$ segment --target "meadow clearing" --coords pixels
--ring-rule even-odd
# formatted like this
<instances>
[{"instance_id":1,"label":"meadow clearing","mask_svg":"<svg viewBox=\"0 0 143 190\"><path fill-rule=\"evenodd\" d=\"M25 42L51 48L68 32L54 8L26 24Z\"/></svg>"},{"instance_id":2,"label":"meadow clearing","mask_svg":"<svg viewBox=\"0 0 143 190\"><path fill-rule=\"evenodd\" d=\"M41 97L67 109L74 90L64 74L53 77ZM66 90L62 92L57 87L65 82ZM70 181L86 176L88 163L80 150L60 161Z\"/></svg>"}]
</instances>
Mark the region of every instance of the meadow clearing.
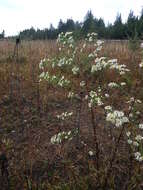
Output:
<instances>
[{"instance_id":1,"label":"meadow clearing","mask_svg":"<svg viewBox=\"0 0 143 190\"><path fill-rule=\"evenodd\" d=\"M93 190L97 189L114 190L139 190L143 189L143 149L142 145L143 133L143 65L141 64L143 56L142 51L140 48L135 51L130 50L128 41L105 41L97 40L94 33L88 35L85 41L75 43L71 33L59 36L58 43L55 41L21 41L14 54L15 43L8 40L0 41L0 156L0 166L1 168L0 185L2 189L17 190Z\"/></svg>"}]
</instances>

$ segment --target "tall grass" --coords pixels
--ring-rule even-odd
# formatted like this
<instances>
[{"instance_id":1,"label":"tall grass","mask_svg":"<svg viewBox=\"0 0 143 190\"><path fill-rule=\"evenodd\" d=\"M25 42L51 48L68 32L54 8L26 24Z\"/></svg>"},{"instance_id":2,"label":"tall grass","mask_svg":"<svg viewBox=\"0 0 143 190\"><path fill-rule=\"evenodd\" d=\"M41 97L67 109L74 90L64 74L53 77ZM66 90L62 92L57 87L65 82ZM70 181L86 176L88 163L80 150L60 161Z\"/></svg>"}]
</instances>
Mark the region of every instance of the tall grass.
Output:
<instances>
[{"instance_id":1,"label":"tall grass","mask_svg":"<svg viewBox=\"0 0 143 190\"><path fill-rule=\"evenodd\" d=\"M142 163L137 162L134 158L132 149L128 143L125 131L117 129L112 129L110 125L105 123L105 114L101 108L89 109L82 96L86 95L80 89L76 89L80 82L85 79L87 83L87 90L91 84L96 89L99 83L104 89L104 83L114 81L119 82L120 80L114 72L103 73L100 79L90 81L90 76L81 74L78 78L71 77L70 70L64 71L65 76L73 80L73 90L81 93L79 99L72 101L67 101L67 96L68 90L55 87L44 81L39 84L39 77L40 73L39 64L42 58L51 58L61 56L56 41L22 41L19 47L17 64L13 57L15 43L10 41L0 41L0 153L5 155L8 160L8 165L4 168L8 170L8 183L5 175L0 174L0 181L3 189L24 189L28 190L65 189L80 189L84 190L89 189L142 189L142 180L143 174L142 167ZM134 58L128 47L128 41L105 41L104 46L100 53L100 56L106 56L112 59L117 58L120 64L126 64L131 71L128 77L123 77L127 84L126 91L122 90L112 91L111 96L108 103L116 108L123 109L129 116L128 107L122 103L133 96L139 99L143 100L143 88L142 84L143 80L141 70L138 68L142 58L141 51L138 51ZM62 144L52 145L50 141L51 137L56 134L63 131L71 131L76 127L80 131L80 135L72 140ZM70 119L63 121L59 120L56 116L68 110L73 113ZM134 107L134 111L140 111L138 118L140 123L142 120L142 113L143 105L141 104ZM83 56L88 55L93 48L92 46L88 46L85 51ZM136 132L132 123L128 128L132 133ZM13 87L12 99L10 96L10 85L12 81ZM80 47L84 44L80 41L79 45ZM60 71L54 70L55 74ZM79 65L81 60L79 56ZM12 78L9 76L12 72Z\"/></svg>"}]
</instances>

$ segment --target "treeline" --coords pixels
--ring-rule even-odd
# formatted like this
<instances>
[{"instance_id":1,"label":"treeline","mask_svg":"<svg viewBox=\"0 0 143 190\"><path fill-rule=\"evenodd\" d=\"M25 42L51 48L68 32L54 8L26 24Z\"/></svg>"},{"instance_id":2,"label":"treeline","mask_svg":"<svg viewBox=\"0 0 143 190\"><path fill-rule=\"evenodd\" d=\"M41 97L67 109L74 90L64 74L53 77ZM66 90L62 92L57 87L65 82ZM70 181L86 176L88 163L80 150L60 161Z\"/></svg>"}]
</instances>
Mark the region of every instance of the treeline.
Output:
<instances>
[{"instance_id":1,"label":"treeline","mask_svg":"<svg viewBox=\"0 0 143 190\"><path fill-rule=\"evenodd\" d=\"M1 34L0 32L0 39L4 39L5 37L5 31L3 30Z\"/></svg>"},{"instance_id":2,"label":"treeline","mask_svg":"<svg viewBox=\"0 0 143 190\"><path fill-rule=\"evenodd\" d=\"M117 14L115 21L113 24L109 24L106 26L103 19L99 17L99 19L95 18L91 11L88 11L83 22L76 22L71 19L67 19L66 23L61 20L60 20L57 28L54 28L52 23L50 27L43 30L37 29L36 31L33 27L20 32L20 35L21 39L28 39L32 40L41 39L56 39L59 33L63 32L72 31L77 38L83 38L86 34L90 32L94 32L98 33L98 37L100 38L109 39L127 39L136 35L139 37L137 38L143 39L143 8L140 16L135 16L133 11L130 11L126 23L123 23L121 14Z\"/></svg>"}]
</instances>

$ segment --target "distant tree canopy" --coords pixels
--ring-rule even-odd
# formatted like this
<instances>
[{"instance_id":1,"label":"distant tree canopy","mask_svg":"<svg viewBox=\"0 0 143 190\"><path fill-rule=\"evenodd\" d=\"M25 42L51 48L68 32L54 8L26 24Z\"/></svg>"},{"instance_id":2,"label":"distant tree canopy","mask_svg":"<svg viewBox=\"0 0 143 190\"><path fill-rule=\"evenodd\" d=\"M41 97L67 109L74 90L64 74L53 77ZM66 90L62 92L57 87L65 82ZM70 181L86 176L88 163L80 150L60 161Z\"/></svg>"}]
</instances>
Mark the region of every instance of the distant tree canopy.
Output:
<instances>
[{"instance_id":1,"label":"distant tree canopy","mask_svg":"<svg viewBox=\"0 0 143 190\"><path fill-rule=\"evenodd\" d=\"M90 32L94 32L98 33L98 37L100 38L109 39L127 39L132 37L137 34L139 39L143 39L143 8L140 16L135 16L133 11L130 11L126 23L122 23L122 17L120 13L117 14L115 21L113 24L108 24L106 27L104 21L102 18L98 18L100 19L95 18L91 11L88 11L83 22L80 23L75 21L71 19L67 19L66 23L61 20L60 20L57 28L54 28L52 24L51 24L49 28L46 28L42 30L38 29L34 29L33 27L20 32L20 35L21 39L27 39L31 40L42 39L56 39L59 33L63 32L72 31L77 38L82 38L87 35L86 34ZM3 34L0 34L0 38L1 36Z\"/></svg>"},{"instance_id":2,"label":"distant tree canopy","mask_svg":"<svg viewBox=\"0 0 143 190\"><path fill-rule=\"evenodd\" d=\"M1 34L0 32L0 39L3 39L5 36L5 31L3 30Z\"/></svg>"}]
</instances>

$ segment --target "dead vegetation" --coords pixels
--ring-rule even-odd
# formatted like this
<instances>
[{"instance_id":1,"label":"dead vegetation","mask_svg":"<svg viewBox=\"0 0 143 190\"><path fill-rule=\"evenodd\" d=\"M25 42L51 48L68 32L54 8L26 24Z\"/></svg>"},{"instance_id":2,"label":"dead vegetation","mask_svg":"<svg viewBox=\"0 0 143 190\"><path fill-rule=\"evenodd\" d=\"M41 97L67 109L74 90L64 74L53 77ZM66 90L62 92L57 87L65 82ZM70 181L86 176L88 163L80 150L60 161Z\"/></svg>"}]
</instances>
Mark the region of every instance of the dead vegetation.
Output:
<instances>
[{"instance_id":1,"label":"dead vegetation","mask_svg":"<svg viewBox=\"0 0 143 190\"><path fill-rule=\"evenodd\" d=\"M7 189L12 190L40 190L57 189L61 190L112 189L128 189L141 190L143 187L142 181L143 175L142 165L134 160L129 147L125 140L126 138L125 134L121 134L118 150L115 151L116 147L116 141L115 137L119 137L119 129L112 131L109 125L105 127L104 114L102 109L94 109L94 119L91 116L85 104L82 105L82 111L78 119L77 116L79 111L80 101L72 102L66 100L66 91L61 89L56 89L50 86L46 82L39 85L39 69L38 65L41 59L48 56L52 57L58 54L58 49L54 41L26 41L21 43L18 50L18 59L13 58L14 43L9 41L0 42L0 153L7 158L0 157L4 162L0 161L1 165L0 188L3 190ZM137 68L141 60L141 51L133 56L129 50L126 42L115 42L117 43L106 42L103 51L100 53L111 58L117 58L119 62L127 65L132 71L128 84L128 93L143 100L143 87L142 85L143 79L140 72ZM59 145L52 145L50 139L54 134L64 130L67 131L72 129L79 124L80 119L80 135L79 139L76 138L69 142ZM127 98L122 91L113 91L111 102L120 108L124 107L122 98ZM67 110L69 111L74 110L74 114L71 119L63 123L58 121L55 115ZM93 123L92 118L97 129L98 145L99 153L89 157L89 151L95 149L95 141L92 127ZM111 82L115 77L113 72L107 74L106 79L110 78ZM143 104L139 108L142 114ZM143 119L141 114L139 120ZM117 156L114 158L113 154Z\"/></svg>"}]
</instances>

